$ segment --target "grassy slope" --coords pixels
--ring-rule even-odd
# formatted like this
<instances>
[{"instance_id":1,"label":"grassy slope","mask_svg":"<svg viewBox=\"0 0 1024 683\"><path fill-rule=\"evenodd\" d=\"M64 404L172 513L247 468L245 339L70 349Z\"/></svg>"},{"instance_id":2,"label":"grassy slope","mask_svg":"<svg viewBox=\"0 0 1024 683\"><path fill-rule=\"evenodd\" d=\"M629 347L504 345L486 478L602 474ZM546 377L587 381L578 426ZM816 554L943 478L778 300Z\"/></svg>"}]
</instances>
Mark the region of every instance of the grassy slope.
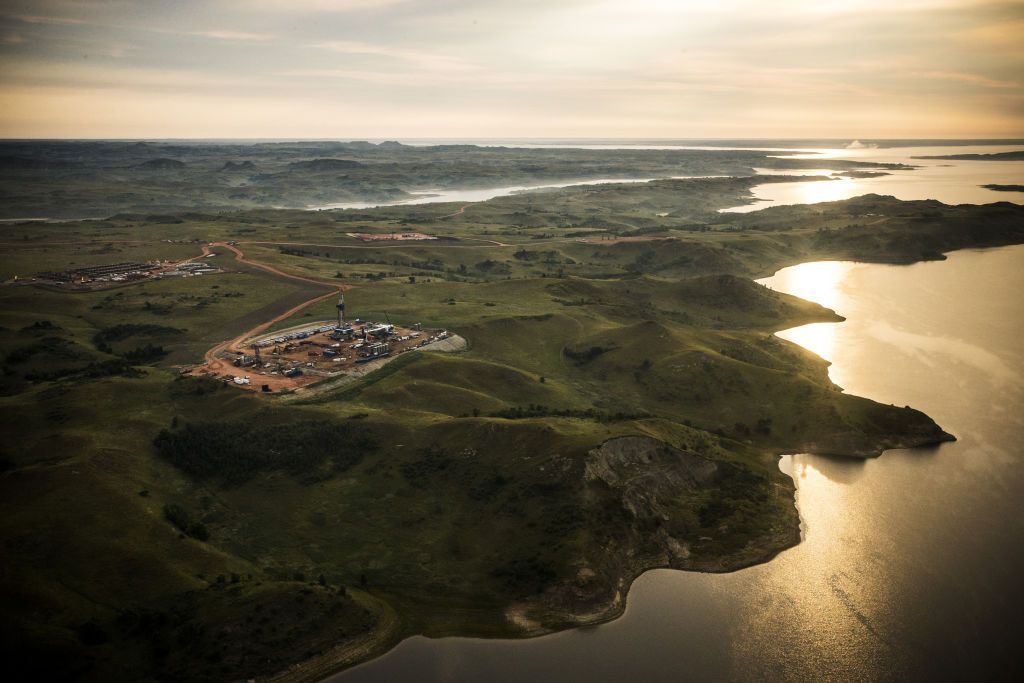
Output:
<instances>
[{"instance_id":1,"label":"grassy slope","mask_svg":"<svg viewBox=\"0 0 1024 683\"><path fill-rule=\"evenodd\" d=\"M844 395L828 381L824 361L771 335L777 329L837 316L815 305L774 293L727 273L754 274L796 259L828 255L907 260L944 248L1020 240L1020 210L1001 205L974 210L869 198L803 210L770 210L693 230L667 228L662 241L594 245L561 239L575 228L512 228L507 207L482 205L428 227L466 237L510 229L509 247L352 249L335 217L273 213L194 219L165 225L113 220L106 225L124 239L149 239L160 254L198 249L158 241L194 236L279 239L297 231L305 241L348 245L349 254L295 256L246 246L247 253L307 274L332 275L340 258L378 260L381 253L443 264L410 284L407 271L351 290L352 312L456 330L471 342L460 356L414 353L354 386L303 404L276 405L226 389L211 391L159 368L199 358L205 349L311 294L257 272L240 272L77 295L11 285L0 290L0 351L4 356L2 513L7 642L24 643L17 661L52 673L55 663L93 679L126 678L162 671L180 677L221 679L229 672L265 672L311 656L328 668L347 665L410 633L505 635L523 633L505 614L523 608L545 629L616 614L615 594L643 567L665 565L720 571L762 559L796 540L791 482L776 469L773 453L797 450L864 452L941 437L926 416ZM295 477L274 468L258 470L242 484L190 479L156 455L152 438L173 424L217 429L213 421L290 425L312 418L352 424L378 443L349 469L326 478ZM646 435L679 449L656 480L673 481L684 462L715 462L717 475L701 484L658 492L663 521L636 509L633 490L587 479L593 449L610 438ZM170 354L139 375L32 381L31 371L84 369L144 342L165 345ZM12 242L25 233L49 246L11 250L29 271L54 268L81 253L81 246L56 244L68 226L5 226ZM178 504L210 531L207 542L184 536L162 517L165 504ZM121 338L107 354L92 343L97 332L124 323L175 328ZM570 200L619 216L629 192ZM331 643L355 643L377 623L376 646L332 656ZM473 268L486 258L509 264L507 274ZM557 255L531 260L513 256L521 247ZM311 312L316 319L333 315L327 302ZM392 230L390 217L362 227ZM270 663L252 660L253 642ZM39 346L22 360L15 351Z\"/></svg>"}]
</instances>

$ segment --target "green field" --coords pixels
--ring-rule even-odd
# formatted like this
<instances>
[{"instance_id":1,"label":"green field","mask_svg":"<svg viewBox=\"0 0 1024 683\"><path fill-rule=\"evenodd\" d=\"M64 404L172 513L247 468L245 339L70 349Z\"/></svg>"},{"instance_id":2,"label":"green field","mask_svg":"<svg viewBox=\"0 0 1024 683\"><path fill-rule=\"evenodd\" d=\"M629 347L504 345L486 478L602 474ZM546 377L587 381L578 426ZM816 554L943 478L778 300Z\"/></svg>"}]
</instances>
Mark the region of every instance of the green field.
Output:
<instances>
[{"instance_id":1,"label":"green field","mask_svg":"<svg viewBox=\"0 0 1024 683\"><path fill-rule=\"evenodd\" d=\"M716 209L749 199L749 179L708 179L568 189L493 199L446 218L459 207L438 205L338 213L271 210L119 217L84 223L0 225L6 283L0 286L2 449L3 632L8 659L35 678L220 680L269 675L300 663L292 678L313 678L376 655L410 634L520 637L616 617L631 579L651 566L722 572L766 560L799 540L792 481L777 469L777 454L806 451L863 457L949 438L926 414L845 394L828 379L825 361L772 334L806 322L842 320L833 311L759 286L750 279L800 261L844 258L902 263L937 257L951 249L1024 241L1024 208L1009 204L955 207L872 196L810 207L782 207L741 215L717 214ZM469 341L462 354L410 353L355 383L332 390L274 398L245 393L212 380L179 375L209 348L327 290L238 265L224 249L213 260L227 272L75 293L24 281L36 272L119 261L188 258L201 252L194 241L237 240L248 258L294 273L346 284L350 316L452 330ZM344 233L416 230L448 239L416 244L363 245ZM329 299L278 326L334 317Z\"/></svg>"}]
</instances>

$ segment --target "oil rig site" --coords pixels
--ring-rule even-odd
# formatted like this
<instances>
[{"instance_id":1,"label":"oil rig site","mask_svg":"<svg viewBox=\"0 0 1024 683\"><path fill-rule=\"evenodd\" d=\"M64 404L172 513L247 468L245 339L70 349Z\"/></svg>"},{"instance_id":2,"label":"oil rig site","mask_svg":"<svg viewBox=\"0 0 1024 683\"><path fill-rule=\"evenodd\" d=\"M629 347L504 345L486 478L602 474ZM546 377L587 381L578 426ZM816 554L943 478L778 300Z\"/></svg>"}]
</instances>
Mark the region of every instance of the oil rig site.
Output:
<instances>
[{"instance_id":1,"label":"oil rig site","mask_svg":"<svg viewBox=\"0 0 1024 683\"><path fill-rule=\"evenodd\" d=\"M22 281L26 283L37 282L77 290L100 290L128 283L176 277L190 277L223 272L219 267L205 259L190 259L179 262L150 261L145 263L125 262L86 267L69 268L61 271L46 271L38 273L33 277Z\"/></svg>"},{"instance_id":2,"label":"oil rig site","mask_svg":"<svg viewBox=\"0 0 1024 683\"><path fill-rule=\"evenodd\" d=\"M270 392L296 388L343 375L362 374L379 366L400 354L430 346L437 346L436 350L458 350L464 346L463 339L444 330L426 330L418 323L408 327L393 324L385 313L383 321L346 320L345 301L342 292L336 305L337 321L311 323L263 334L226 347L217 356L222 360L231 362L217 364L223 379L238 386Z\"/></svg>"}]
</instances>

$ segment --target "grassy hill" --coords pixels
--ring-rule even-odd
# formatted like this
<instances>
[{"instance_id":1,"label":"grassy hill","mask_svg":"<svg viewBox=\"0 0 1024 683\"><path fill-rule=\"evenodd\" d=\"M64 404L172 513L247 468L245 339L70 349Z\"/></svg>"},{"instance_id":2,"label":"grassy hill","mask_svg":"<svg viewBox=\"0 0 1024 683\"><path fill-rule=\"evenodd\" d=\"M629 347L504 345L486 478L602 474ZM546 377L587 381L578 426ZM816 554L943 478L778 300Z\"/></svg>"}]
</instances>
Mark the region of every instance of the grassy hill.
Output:
<instances>
[{"instance_id":1,"label":"grassy hill","mask_svg":"<svg viewBox=\"0 0 1024 683\"><path fill-rule=\"evenodd\" d=\"M763 288L748 278L803 259L844 257L895 261L936 257L942 249L1021 241L1024 224L1017 206L956 207L872 197L810 207L782 207L740 216L654 217L658 240L583 242L549 216L526 222L515 212L538 198L508 197L454 212L420 206L340 215L283 211L134 216L60 225L16 224L0 227L8 275L122 260L195 256L199 240L238 240L250 260L354 285L346 294L351 314L453 330L470 342L467 351L454 355L415 351L353 384L313 394L263 398L178 372L213 346L325 290L237 264L220 250L221 274L73 293L17 281L0 286L0 398L4 648L18 670L33 678L222 680L290 671L294 679L313 678L373 656L410 634L521 637L615 617L634 576L653 566L723 572L768 559L799 539L792 481L777 469L778 453L805 451L861 456L950 438L924 414L847 395L829 381L825 361L772 334L803 323L841 321L834 311ZM606 237L637 229L633 206L661 209L707 187L675 182L602 191L561 190L554 199L616 218ZM351 231L390 231L408 221L450 239L420 244L364 245L345 235ZM333 317L332 302L326 301L279 325Z\"/></svg>"}]
</instances>

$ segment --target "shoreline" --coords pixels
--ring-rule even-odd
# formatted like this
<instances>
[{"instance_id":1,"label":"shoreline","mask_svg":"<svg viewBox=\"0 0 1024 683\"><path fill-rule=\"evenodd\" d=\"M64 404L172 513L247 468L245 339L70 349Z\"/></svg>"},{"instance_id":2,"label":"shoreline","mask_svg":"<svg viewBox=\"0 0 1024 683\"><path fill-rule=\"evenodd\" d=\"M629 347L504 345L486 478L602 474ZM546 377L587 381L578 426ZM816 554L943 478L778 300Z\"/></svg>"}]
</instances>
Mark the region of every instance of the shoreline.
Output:
<instances>
[{"instance_id":1,"label":"shoreline","mask_svg":"<svg viewBox=\"0 0 1024 683\"><path fill-rule=\"evenodd\" d=\"M365 659L357 660L348 656L329 672L320 671L316 678L280 678L289 681L326 681L344 672L383 657L407 639L418 635L428 639L461 638L493 641L500 640L516 641L543 637L573 629L597 626L619 620L628 609L630 591L637 580L648 572L661 569L708 574L728 574L771 562L785 551L797 547L804 539L804 527L799 505L798 485L795 476L780 466L784 458L804 454L826 457L866 460L883 456L887 451L933 447L956 440L955 436L935 425L939 433L910 438L885 436L868 448L821 448L809 443L805 447L772 454L779 470L791 484L785 489L792 498L788 523L755 548L745 549L742 553L720 561L691 564L663 555L636 556L625 564L627 571L616 580L617 587L609 600L591 602L591 608L574 612L560 611L544 603L543 596L539 603L513 603L505 608L505 618L509 624L520 628L520 632L493 636L444 634L436 636L407 632L396 639L393 631L367 649L377 652ZM778 329L773 335L787 331ZM845 317L834 324L846 322ZM801 261L798 265L815 261ZM276 675L269 680L280 680Z\"/></svg>"},{"instance_id":2,"label":"shoreline","mask_svg":"<svg viewBox=\"0 0 1024 683\"><path fill-rule=\"evenodd\" d=\"M772 457L777 465L783 455L805 453L859 459L878 457L885 451L944 443L955 438L926 419L934 429L910 412L902 415L886 406L876 405L877 410L893 412L892 422L846 421L792 434L778 427L773 438L744 439L738 426L735 431L705 420L700 431L717 433L721 438L713 451L698 451L721 466L733 452L745 458L760 479L756 498L743 496L754 489L739 488L743 495L720 495L714 481L703 481L691 488L654 485L663 472L639 464L631 494L648 492L665 504L674 490L706 494L692 509L658 508L658 500L650 506L644 500L640 514L625 505L626 514L596 537L601 545L582 543L579 553L558 549L550 553L551 564L558 571L529 591L496 593L501 599L469 605L465 615L453 617L447 611L458 608L459 590L433 596L419 589L425 584L407 580L389 585L409 587L409 593L388 590L389 584L369 584L376 600L402 615L403 625L385 628L375 624L360 633L324 633L323 651L294 651L276 661L293 663L283 674L299 680L312 680L377 659L406 638L421 633L429 637L456 636L461 628L479 634L468 637L488 640L529 638L614 621L626 613L629 595L637 579L653 569L665 568L711 574L730 573L771 561L803 540L798 491L792 476L765 475ZM757 506L758 516L744 515L729 519L730 531L713 523L687 526L667 526L672 535L646 523L665 510L665 519L685 520L699 509L699 502L719 500L731 505L730 498ZM323 278L293 275L268 265L246 260L239 250L234 259L273 276L334 289L343 285ZM981 235L982 246L964 248L979 251L995 247L991 242L1016 237L1010 234ZM958 248L939 253L929 252L897 264L943 259ZM791 248L790 254L804 252L804 263L812 263L817 246L809 244L804 248ZM335 566L341 566L347 553L344 545L335 547ZM579 446L581 451L608 437L595 434ZM659 435L656 429L649 432L641 425L639 429L668 443L687 443ZM610 502L617 511L622 492L616 485ZM473 578L460 561L450 561L451 568ZM747 419L751 409L735 403L739 419ZM803 318L792 316L774 324L792 326ZM503 560L515 555L497 546L495 556ZM869 256L854 263L893 263ZM774 498L764 507L753 502L763 499L762 490ZM757 330L771 337L773 328L763 324ZM575 509L586 514L591 508L581 501ZM822 373L815 372L816 383L828 385ZM769 264L762 262L747 269L747 280L751 271ZM842 414L869 415L867 408ZM539 537L540 543L558 540L558 536ZM576 488L581 483L575 478L566 482ZM581 570L575 581L578 591L573 592L575 569ZM286 398L303 400L310 401L312 395ZM681 409L675 416L696 415ZM689 556L689 545L693 545L695 558ZM609 503L601 492L602 505ZM540 589L546 593L529 595Z\"/></svg>"},{"instance_id":3,"label":"shoreline","mask_svg":"<svg viewBox=\"0 0 1024 683\"><path fill-rule=\"evenodd\" d=\"M385 656L409 638L418 637L434 640L449 638L488 641L515 641L536 639L580 628L594 627L614 622L624 616L629 607L629 595L636 581L649 572L660 570L705 574L729 574L772 562L783 553L797 547L805 540L803 519L800 513L797 481L793 475L780 467L780 471L793 483L793 509L796 525L789 527L788 533L776 536L781 542L737 562L719 567L689 567L661 561L641 562L628 578L624 576L620 582L622 588L615 593L615 598L604 608L595 609L566 620L564 613L557 624L546 625L531 618L523 605L511 605L505 612L508 623L519 625L522 630L517 634L484 635L446 634L434 636L420 633L406 633L390 643L381 640L372 649L379 651L366 659L348 661L316 678L290 677L291 671L271 676L268 681L329 681L344 673ZM913 446L894 446L881 452L940 445L944 441ZM850 457L856 459L867 459L858 455L806 453L822 457ZM776 456L779 461L802 453L785 453ZM296 669L303 667L305 663L296 665Z\"/></svg>"}]
</instances>

